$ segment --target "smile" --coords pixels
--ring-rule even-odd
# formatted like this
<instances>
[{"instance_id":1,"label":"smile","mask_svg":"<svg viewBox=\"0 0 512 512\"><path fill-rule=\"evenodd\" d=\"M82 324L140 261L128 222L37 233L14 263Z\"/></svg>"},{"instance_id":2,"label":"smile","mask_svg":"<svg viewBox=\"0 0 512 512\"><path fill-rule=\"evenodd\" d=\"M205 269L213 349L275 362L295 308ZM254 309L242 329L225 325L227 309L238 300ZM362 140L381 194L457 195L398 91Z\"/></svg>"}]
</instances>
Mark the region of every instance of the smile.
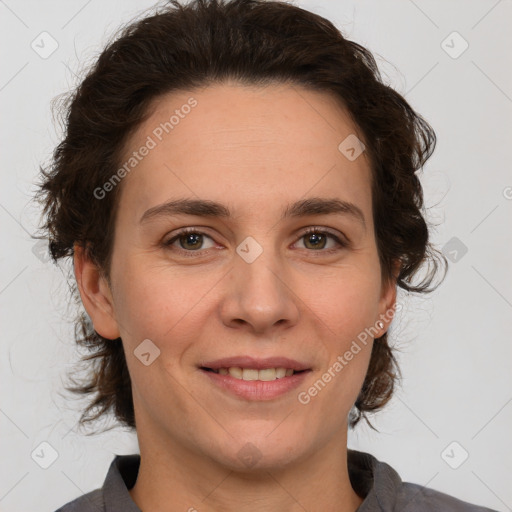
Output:
<instances>
[{"instance_id":1,"label":"smile","mask_svg":"<svg viewBox=\"0 0 512 512\"><path fill-rule=\"evenodd\" d=\"M302 384L304 380L311 370L305 370L297 371L280 367L276 368L256 369L235 367L223 368L216 370L209 368L201 367L200 370L210 381L219 390L246 400L257 401L265 401L274 399L285 395Z\"/></svg>"},{"instance_id":2,"label":"smile","mask_svg":"<svg viewBox=\"0 0 512 512\"><path fill-rule=\"evenodd\" d=\"M256 369L235 367L214 369L204 368L206 370L212 371L221 375L230 375L236 379L248 381L253 381L257 380L262 381L271 381L291 376L295 373L300 373L300 372L282 367L276 368Z\"/></svg>"}]
</instances>

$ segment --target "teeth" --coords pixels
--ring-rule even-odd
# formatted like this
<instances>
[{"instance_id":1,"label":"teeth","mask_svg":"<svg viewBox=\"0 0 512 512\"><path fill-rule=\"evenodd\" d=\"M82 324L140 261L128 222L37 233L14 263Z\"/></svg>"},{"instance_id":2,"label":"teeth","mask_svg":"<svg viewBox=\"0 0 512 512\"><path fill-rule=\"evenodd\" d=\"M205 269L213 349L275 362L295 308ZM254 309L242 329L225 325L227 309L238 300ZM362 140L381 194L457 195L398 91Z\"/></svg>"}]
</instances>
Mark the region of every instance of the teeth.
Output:
<instances>
[{"instance_id":1,"label":"teeth","mask_svg":"<svg viewBox=\"0 0 512 512\"><path fill-rule=\"evenodd\" d=\"M241 368L237 367L231 367L228 369L228 373L233 377L238 379L242 379L243 377L243 372Z\"/></svg>"},{"instance_id":2,"label":"teeth","mask_svg":"<svg viewBox=\"0 0 512 512\"><path fill-rule=\"evenodd\" d=\"M286 377L286 371L288 371L284 368L277 368L276 371L276 377L279 378L283 378L285 375ZM289 370L291 371L290 375L293 374L293 370Z\"/></svg>"},{"instance_id":3,"label":"teeth","mask_svg":"<svg viewBox=\"0 0 512 512\"><path fill-rule=\"evenodd\" d=\"M251 381L258 380L259 378L259 371L256 369L242 369L242 379L247 381Z\"/></svg>"},{"instance_id":4,"label":"teeth","mask_svg":"<svg viewBox=\"0 0 512 512\"><path fill-rule=\"evenodd\" d=\"M228 368L219 368L218 373L222 375L229 375L237 379L249 381L259 380L262 381L272 381L287 376L291 376L295 373L293 369L279 368L272 368L257 370L259 369L254 369L235 367Z\"/></svg>"}]
</instances>

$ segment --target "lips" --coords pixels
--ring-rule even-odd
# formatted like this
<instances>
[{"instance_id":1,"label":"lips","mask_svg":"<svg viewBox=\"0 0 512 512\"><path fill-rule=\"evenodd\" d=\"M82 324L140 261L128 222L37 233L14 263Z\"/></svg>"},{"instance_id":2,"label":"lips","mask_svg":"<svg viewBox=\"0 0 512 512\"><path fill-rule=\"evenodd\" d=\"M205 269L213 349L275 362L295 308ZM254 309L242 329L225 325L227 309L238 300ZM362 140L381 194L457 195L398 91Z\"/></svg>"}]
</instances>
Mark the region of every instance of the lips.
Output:
<instances>
[{"instance_id":1,"label":"lips","mask_svg":"<svg viewBox=\"0 0 512 512\"><path fill-rule=\"evenodd\" d=\"M200 372L216 389L246 401L270 401L287 395L303 384L313 370L306 365L287 358L278 358L258 359L246 357L237 357L208 362L199 367ZM241 365L243 366L223 366L233 364ZM220 368L218 371L207 366ZM252 366L254 368L248 368L247 365ZM277 364L278 371L274 369ZM285 369L288 365L292 368ZM255 366L260 366L258 370Z\"/></svg>"},{"instance_id":2,"label":"lips","mask_svg":"<svg viewBox=\"0 0 512 512\"><path fill-rule=\"evenodd\" d=\"M251 369L260 370L276 368L282 368L294 370L294 372L299 372L312 369L309 365L286 357L272 357L263 359L255 358L248 356L235 356L211 361L207 361L199 365L201 369L217 371L222 368L230 368L235 367L245 369Z\"/></svg>"}]
</instances>

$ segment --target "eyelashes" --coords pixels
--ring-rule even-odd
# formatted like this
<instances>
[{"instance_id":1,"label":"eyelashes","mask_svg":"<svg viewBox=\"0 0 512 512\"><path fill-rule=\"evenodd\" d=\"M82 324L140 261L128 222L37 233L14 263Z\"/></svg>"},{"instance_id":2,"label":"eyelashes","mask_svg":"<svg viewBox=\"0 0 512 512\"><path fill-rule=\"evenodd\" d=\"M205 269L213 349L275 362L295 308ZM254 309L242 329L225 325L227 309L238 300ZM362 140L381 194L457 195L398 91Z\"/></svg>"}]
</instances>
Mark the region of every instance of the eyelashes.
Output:
<instances>
[{"instance_id":1,"label":"eyelashes","mask_svg":"<svg viewBox=\"0 0 512 512\"><path fill-rule=\"evenodd\" d=\"M162 244L165 249L173 251L186 257L196 257L204 255L209 249L214 247L214 245L206 249L202 247L204 238L212 240L212 237L198 229L189 227L183 229L178 232L171 238ZM307 237L306 243L312 244L312 248L305 247L305 250L312 253L320 253L317 255L329 255L349 247L351 243L346 239L341 237L327 229L318 227L310 227L303 231L299 236L297 241L301 240ZM186 249L174 245L181 240L184 240L184 245L188 243L192 245L196 244L202 246L199 248ZM335 242L335 247L326 249L322 247L323 241L329 239ZM315 244L318 244L319 249L315 248Z\"/></svg>"},{"instance_id":2,"label":"eyelashes","mask_svg":"<svg viewBox=\"0 0 512 512\"><path fill-rule=\"evenodd\" d=\"M205 251L191 250L187 250L180 248L172 247L175 242L182 238L189 237L192 235L195 235L201 237L206 237L211 239L210 236L196 229L192 228L185 228L181 230L170 239L163 243L165 247L173 250L177 250L177 252L185 253L196 252L194 253L201 252Z\"/></svg>"},{"instance_id":3,"label":"eyelashes","mask_svg":"<svg viewBox=\"0 0 512 512\"><path fill-rule=\"evenodd\" d=\"M347 241L341 239L339 236L328 230L323 229L321 228L313 227L307 229L299 236L299 240L309 236L311 238L312 235L328 238L336 242L337 246L331 249L326 250L310 249L315 252L320 252L331 253L335 251L340 250L340 248L345 248L349 245Z\"/></svg>"}]
</instances>

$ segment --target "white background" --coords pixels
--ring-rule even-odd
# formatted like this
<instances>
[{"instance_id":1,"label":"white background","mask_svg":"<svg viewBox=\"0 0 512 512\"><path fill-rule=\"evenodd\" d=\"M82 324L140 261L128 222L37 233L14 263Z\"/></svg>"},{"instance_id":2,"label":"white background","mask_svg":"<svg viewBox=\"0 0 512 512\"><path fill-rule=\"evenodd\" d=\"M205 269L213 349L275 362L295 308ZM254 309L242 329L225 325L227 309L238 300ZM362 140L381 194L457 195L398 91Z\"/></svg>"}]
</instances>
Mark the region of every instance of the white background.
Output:
<instances>
[{"instance_id":1,"label":"white background","mask_svg":"<svg viewBox=\"0 0 512 512\"><path fill-rule=\"evenodd\" d=\"M429 220L434 223L433 240L441 249L454 236L467 247L467 253L451 266L441 287L427 298L399 298L404 307L392 326L404 379L392 402L373 421L380 434L362 425L349 434L349 447L369 452L394 467L405 481L415 482L500 511L512 510L512 321L512 180L510 150L512 143L511 0L453 1L301 1L294 2L331 20L347 36L372 50L386 78L433 125L438 137L438 147L422 174ZM82 403L62 395L64 376L77 360L65 272L33 254L34 242L30 237L38 225L38 211L31 201L40 164L48 159L62 132L51 118L50 99L76 85L79 71L97 57L108 37L122 24L155 3L141 0L19 1L0 1L0 38L3 51L0 72L1 133L1 164L0 219L2 231L0 290L1 325L0 386L0 510L7 512L31 511L50 512L74 498L101 485L114 454L137 453L136 437L119 429L97 436L85 436L75 430ZM31 459L31 452L44 440L58 452L58 459L46 470ZM31 47L31 42L46 30L60 45L52 55L44 60ZM440 454L455 440L470 456L457 470L449 467ZM455 30L470 44L457 59L448 55L440 44ZM456 51L462 42L452 35L446 42ZM458 447L450 454L456 459L461 453Z\"/></svg>"}]
</instances>

